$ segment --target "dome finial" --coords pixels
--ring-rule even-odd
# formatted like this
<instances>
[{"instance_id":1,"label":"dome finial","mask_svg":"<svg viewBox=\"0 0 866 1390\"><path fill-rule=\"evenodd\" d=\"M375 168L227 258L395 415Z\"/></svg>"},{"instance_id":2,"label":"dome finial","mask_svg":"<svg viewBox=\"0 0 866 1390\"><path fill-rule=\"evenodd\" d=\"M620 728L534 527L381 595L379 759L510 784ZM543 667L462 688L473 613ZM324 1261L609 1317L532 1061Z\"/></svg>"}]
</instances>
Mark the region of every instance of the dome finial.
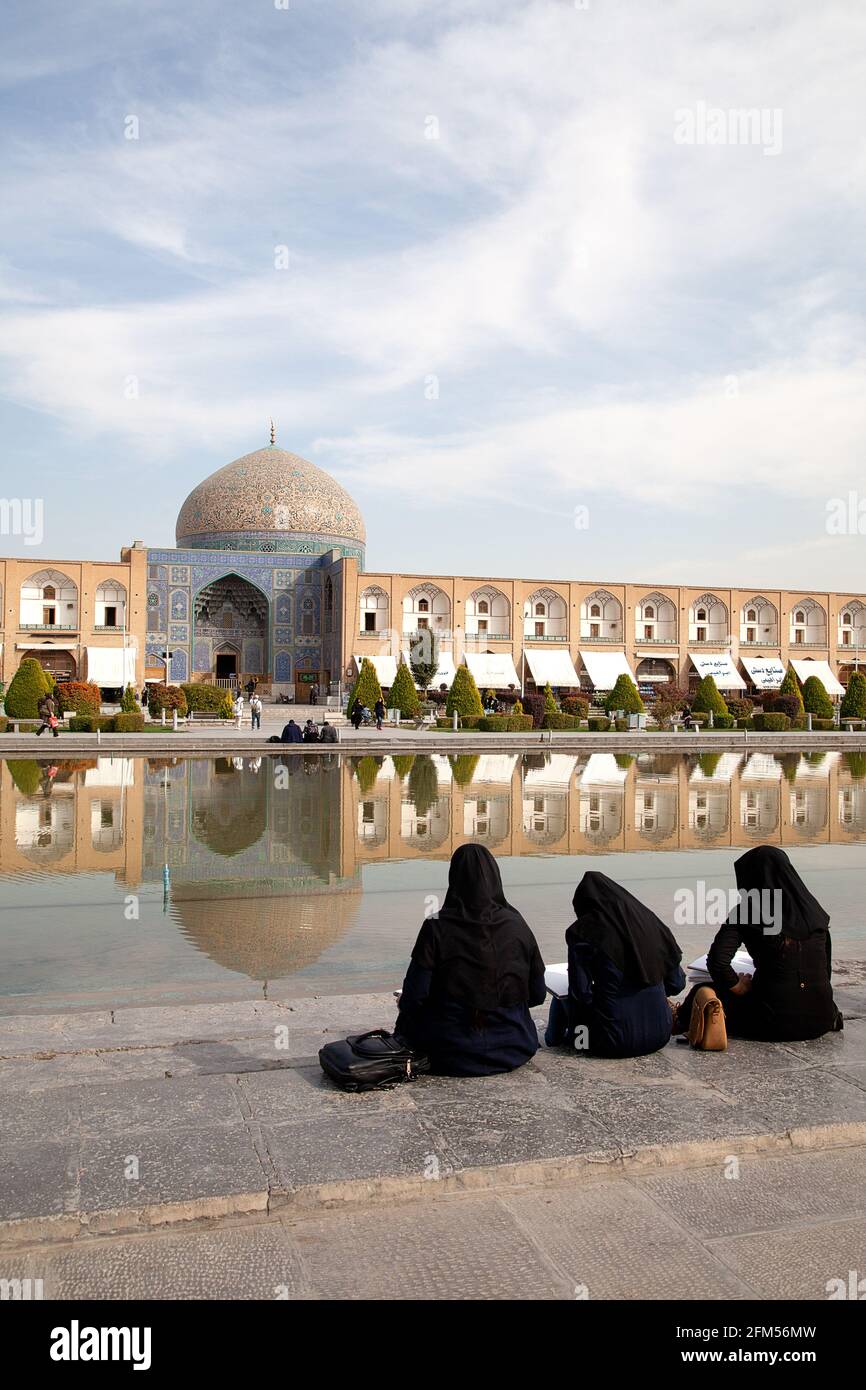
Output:
<instances>
[{"instance_id":1,"label":"dome finial","mask_svg":"<svg viewBox=\"0 0 866 1390\"><path fill-rule=\"evenodd\" d=\"M273 418L270 418L270 444L273 446L275 443L275 426Z\"/></svg>"}]
</instances>

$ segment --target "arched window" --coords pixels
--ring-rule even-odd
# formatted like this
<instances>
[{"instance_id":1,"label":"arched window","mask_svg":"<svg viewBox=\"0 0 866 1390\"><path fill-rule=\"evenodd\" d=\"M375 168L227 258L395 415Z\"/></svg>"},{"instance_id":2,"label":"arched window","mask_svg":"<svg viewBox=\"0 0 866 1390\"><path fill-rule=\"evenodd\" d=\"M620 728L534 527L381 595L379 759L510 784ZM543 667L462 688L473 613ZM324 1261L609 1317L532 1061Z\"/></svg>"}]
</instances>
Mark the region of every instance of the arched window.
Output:
<instances>
[{"instance_id":1,"label":"arched window","mask_svg":"<svg viewBox=\"0 0 866 1390\"><path fill-rule=\"evenodd\" d=\"M419 598L417 606L419 612L429 612L429 601L425 598Z\"/></svg>"},{"instance_id":2,"label":"arched window","mask_svg":"<svg viewBox=\"0 0 866 1390\"><path fill-rule=\"evenodd\" d=\"M757 616L756 611L753 607L747 610L747 620L751 623L757 622Z\"/></svg>"},{"instance_id":3,"label":"arched window","mask_svg":"<svg viewBox=\"0 0 866 1390\"><path fill-rule=\"evenodd\" d=\"M56 596L56 591L53 585L48 584L43 588L42 595L44 600L55 600Z\"/></svg>"},{"instance_id":4,"label":"arched window","mask_svg":"<svg viewBox=\"0 0 866 1390\"><path fill-rule=\"evenodd\" d=\"M647 605L644 610L644 617L647 619L653 619L655 615L655 611L653 605Z\"/></svg>"},{"instance_id":5,"label":"arched window","mask_svg":"<svg viewBox=\"0 0 866 1390\"><path fill-rule=\"evenodd\" d=\"M698 608L696 615L697 621L701 622L705 622L707 619L707 613L705 608Z\"/></svg>"},{"instance_id":6,"label":"arched window","mask_svg":"<svg viewBox=\"0 0 866 1390\"><path fill-rule=\"evenodd\" d=\"M851 625L851 616L850 612L845 611L842 615L842 623L845 625Z\"/></svg>"},{"instance_id":7,"label":"arched window","mask_svg":"<svg viewBox=\"0 0 866 1390\"><path fill-rule=\"evenodd\" d=\"M803 610L797 610L795 613L795 622L800 623L805 623L805 615Z\"/></svg>"},{"instance_id":8,"label":"arched window","mask_svg":"<svg viewBox=\"0 0 866 1390\"><path fill-rule=\"evenodd\" d=\"M535 606L535 612L536 616L544 616L545 612L545 607L544 603L537 603Z\"/></svg>"},{"instance_id":9,"label":"arched window","mask_svg":"<svg viewBox=\"0 0 866 1390\"><path fill-rule=\"evenodd\" d=\"M477 610L479 614L489 614L489 605L488 600L482 599L477 602Z\"/></svg>"},{"instance_id":10,"label":"arched window","mask_svg":"<svg viewBox=\"0 0 866 1390\"><path fill-rule=\"evenodd\" d=\"M590 615L595 618L600 617L601 615L601 609L599 604L596 603L591 605L590 611Z\"/></svg>"}]
</instances>

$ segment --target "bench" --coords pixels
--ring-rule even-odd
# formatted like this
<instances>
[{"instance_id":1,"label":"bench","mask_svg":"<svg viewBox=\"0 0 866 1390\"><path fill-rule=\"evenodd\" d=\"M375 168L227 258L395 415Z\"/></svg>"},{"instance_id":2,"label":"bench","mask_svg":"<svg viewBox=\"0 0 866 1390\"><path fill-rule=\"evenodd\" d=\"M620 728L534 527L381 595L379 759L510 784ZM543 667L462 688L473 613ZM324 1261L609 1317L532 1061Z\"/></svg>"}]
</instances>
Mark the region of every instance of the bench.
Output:
<instances>
[{"instance_id":1,"label":"bench","mask_svg":"<svg viewBox=\"0 0 866 1390\"><path fill-rule=\"evenodd\" d=\"M207 710L191 710L187 716L188 722L199 721L217 721L225 723L234 722L234 716L228 718L217 711Z\"/></svg>"}]
</instances>

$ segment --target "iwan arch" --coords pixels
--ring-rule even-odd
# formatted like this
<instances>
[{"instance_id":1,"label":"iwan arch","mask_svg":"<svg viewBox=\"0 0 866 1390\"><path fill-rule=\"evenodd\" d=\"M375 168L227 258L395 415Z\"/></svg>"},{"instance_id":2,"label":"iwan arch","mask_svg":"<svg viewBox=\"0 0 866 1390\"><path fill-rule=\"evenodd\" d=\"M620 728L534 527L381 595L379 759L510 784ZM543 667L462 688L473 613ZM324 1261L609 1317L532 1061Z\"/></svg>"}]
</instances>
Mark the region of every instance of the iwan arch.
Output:
<instances>
[{"instance_id":1,"label":"iwan arch","mask_svg":"<svg viewBox=\"0 0 866 1390\"><path fill-rule=\"evenodd\" d=\"M608 689L624 669L647 689L670 677L686 683L711 670L722 690L751 692L776 685L790 660L801 675L818 674L835 695L866 654L866 594L615 582L603 579L394 573L366 568L364 519L350 495L320 468L275 444L271 443L218 469L193 490L178 512L175 548L149 548L140 540L121 550L118 562L39 558L0 560L2 611L2 678L7 685L24 656L35 656L59 677L95 680L105 691L150 680L233 682L255 676L265 693L284 692L303 703L313 683L334 693L352 679L363 656L371 657L385 686L419 632L436 633L441 664L434 685L449 684L457 665L468 662L480 686Z\"/></svg>"}]
</instances>

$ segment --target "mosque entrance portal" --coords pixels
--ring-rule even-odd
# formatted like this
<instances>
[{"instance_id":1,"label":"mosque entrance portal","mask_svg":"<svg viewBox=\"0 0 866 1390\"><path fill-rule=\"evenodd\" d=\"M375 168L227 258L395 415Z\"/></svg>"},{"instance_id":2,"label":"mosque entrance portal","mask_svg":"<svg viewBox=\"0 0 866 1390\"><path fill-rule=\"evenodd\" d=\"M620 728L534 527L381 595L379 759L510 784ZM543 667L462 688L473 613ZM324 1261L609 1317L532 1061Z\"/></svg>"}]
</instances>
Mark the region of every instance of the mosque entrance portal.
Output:
<instances>
[{"instance_id":1,"label":"mosque entrance portal","mask_svg":"<svg viewBox=\"0 0 866 1390\"><path fill-rule=\"evenodd\" d=\"M236 574L228 574L206 586L196 595L194 607L194 645L197 655L196 669L205 671L220 684L230 685L236 680L243 682L252 677L259 681L268 681L268 647L269 603L264 593L253 584Z\"/></svg>"}]
</instances>

